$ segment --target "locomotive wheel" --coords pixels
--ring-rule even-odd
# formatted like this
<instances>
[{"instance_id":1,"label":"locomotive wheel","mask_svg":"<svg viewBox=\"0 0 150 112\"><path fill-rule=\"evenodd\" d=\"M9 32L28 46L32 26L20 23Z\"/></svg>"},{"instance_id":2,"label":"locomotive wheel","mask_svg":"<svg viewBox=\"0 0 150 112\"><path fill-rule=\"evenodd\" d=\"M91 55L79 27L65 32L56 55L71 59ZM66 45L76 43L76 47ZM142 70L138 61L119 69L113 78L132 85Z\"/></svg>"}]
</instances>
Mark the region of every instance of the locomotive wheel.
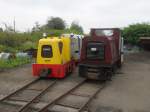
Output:
<instances>
[{"instance_id":1,"label":"locomotive wheel","mask_svg":"<svg viewBox=\"0 0 150 112\"><path fill-rule=\"evenodd\" d=\"M104 74L99 76L99 80L104 81L106 81L111 80L113 72L112 74L112 70L108 70L110 71L105 71L101 74Z\"/></svg>"},{"instance_id":2,"label":"locomotive wheel","mask_svg":"<svg viewBox=\"0 0 150 112\"><path fill-rule=\"evenodd\" d=\"M69 68L69 73L72 73L73 71L73 65L70 65Z\"/></svg>"},{"instance_id":3,"label":"locomotive wheel","mask_svg":"<svg viewBox=\"0 0 150 112\"><path fill-rule=\"evenodd\" d=\"M107 74L107 80L111 80L113 74L112 71L108 71Z\"/></svg>"},{"instance_id":4,"label":"locomotive wheel","mask_svg":"<svg viewBox=\"0 0 150 112\"><path fill-rule=\"evenodd\" d=\"M117 62L117 67L120 68L121 68L122 64L121 61L121 57Z\"/></svg>"},{"instance_id":5,"label":"locomotive wheel","mask_svg":"<svg viewBox=\"0 0 150 112\"><path fill-rule=\"evenodd\" d=\"M78 71L79 75L79 76L84 77L85 75L85 68L81 66L79 66L79 73Z\"/></svg>"},{"instance_id":6,"label":"locomotive wheel","mask_svg":"<svg viewBox=\"0 0 150 112\"><path fill-rule=\"evenodd\" d=\"M112 71L112 75L116 73L118 65L117 64L117 63L113 65L111 71Z\"/></svg>"}]
</instances>

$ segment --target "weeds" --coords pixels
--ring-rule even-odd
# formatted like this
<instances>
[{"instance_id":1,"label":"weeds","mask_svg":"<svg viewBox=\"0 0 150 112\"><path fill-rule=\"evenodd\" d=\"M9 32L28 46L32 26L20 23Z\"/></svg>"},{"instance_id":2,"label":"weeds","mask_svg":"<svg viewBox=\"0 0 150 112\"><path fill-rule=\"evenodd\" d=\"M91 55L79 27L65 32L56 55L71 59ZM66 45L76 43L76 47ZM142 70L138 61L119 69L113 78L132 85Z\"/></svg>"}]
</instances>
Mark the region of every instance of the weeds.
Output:
<instances>
[{"instance_id":1,"label":"weeds","mask_svg":"<svg viewBox=\"0 0 150 112\"><path fill-rule=\"evenodd\" d=\"M4 69L16 67L21 65L26 64L31 62L31 59L27 57L19 57L17 58L5 60L0 60L0 69Z\"/></svg>"}]
</instances>

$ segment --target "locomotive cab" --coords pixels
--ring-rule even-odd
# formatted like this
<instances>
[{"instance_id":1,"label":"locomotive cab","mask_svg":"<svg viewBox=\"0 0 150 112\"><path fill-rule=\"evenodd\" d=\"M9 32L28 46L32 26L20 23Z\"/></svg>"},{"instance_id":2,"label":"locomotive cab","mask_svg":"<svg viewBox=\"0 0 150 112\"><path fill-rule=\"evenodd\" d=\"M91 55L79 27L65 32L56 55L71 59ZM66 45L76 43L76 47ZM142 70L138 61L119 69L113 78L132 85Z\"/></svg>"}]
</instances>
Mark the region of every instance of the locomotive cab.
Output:
<instances>
[{"instance_id":1,"label":"locomotive cab","mask_svg":"<svg viewBox=\"0 0 150 112\"><path fill-rule=\"evenodd\" d=\"M53 38L44 38L39 40L37 56L36 64L33 64L32 66L33 70L33 74L34 76L47 77L52 77L58 75L58 77L63 77L61 76L65 74L61 74L62 68L63 67L59 66L63 64L62 52L63 48L63 43L61 39L55 37Z\"/></svg>"},{"instance_id":2,"label":"locomotive cab","mask_svg":"<svg viewBox=\"0 0 150 112\"><path fill-rule=\"evenodd\" d=\"M62 50L63 44L61 40L56 38L52 38L54 39L41 39L39 42L38 50L37 59L37 64L63 64L62 55ZM50 41L47 41L48 40Z\"/></svg>"},{"instance_id":3,"label":"locomotive cab","mask_svg":"<svg viewBox=\"0 0 150 112\"><path fill-rule=\"evenodd\" d=\"M91 33L90 36L84 37L82 45L81 54L81 61L79 65L79 76L88 78L92 79L96 79L105 80L110 79L112 75L112 73L117 65L119 66L121 61L121 52L120 45L119 45L121 41L120 40L120 30L116 28L111 28L113 29L91 29Z\"/></svg>"}]
</instances>

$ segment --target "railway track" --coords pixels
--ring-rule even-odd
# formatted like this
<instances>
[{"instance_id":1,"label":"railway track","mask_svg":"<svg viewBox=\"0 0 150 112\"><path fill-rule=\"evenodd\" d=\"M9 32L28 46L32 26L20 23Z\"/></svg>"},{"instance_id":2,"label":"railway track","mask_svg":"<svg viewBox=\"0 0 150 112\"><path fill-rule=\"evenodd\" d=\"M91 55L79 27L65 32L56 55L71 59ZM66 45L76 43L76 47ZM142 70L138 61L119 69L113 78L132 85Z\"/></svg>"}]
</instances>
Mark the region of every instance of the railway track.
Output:
<instances>
[{"instance_id":1,"label":"railway track","mask_svg":"<svg viewBox=\"0 0 150 112\"><path fill-rule=\"evenodd\" d=\"M88 110L88 105L97 94L104 88L104 84L100 84L99 82L84 80L81 81L77 84L72 87L68 90L67 90L63 93L59 95L56 94L57 97L52 99L47 102L44 102L42 105L42 99L47 96L55 90L55 86L57 86L57 81L55 80L50 80L46 82L44 81L46 80L39 80L39 79L30 83L22 88L7 96L0 101L0 103L8 104L19 105L14 111L6 111L9 112L53 112L57 111L58 112L62 112L62 109L67 110L69 110L75 112L81 112L84 110ZM25 93L28 93L29 96L27 97L26 98ZM38 105L39 105L41 106L37 106ZM89 88L90 86L90 90Z\"/></svg>"},{"instance_id":2,"label":"railway track","mask_svg":"<svg viewBox=\"0 0 150 112\"><path fill-rule=\"evenodd\" d=\"M89 103L93 100L96 95L105 87L105 84L100 84L98 83L100 82L96 83L92 81L85 80L78 85L69 91L65 94L60 97L40 110L36 112L63 112L61 111L65 110L65 112L78 112L87 111L87 112L89 111L88 108ZM94 87L90 90L89 90L88 86Z\"/></svg>"},{"instance_id":3,"label":"railway track","mask_svg":"<svg viewBox=\"0 0 150 112\"><path fill-rule=\"evenodd\" d=\"M29 105L36 101L36 99L43 95L45 93L52 87L55 85L56 81L57 80L52 81L48 81L39 79L37 79L35 80L23 87L19 89L7 96L0 100L0 103L9 104L11 101L11 104L16 104L14 103L19 102L21 105L21 103L23 104L24 102L24 105L18 106L20 107L15 110L17 112L21 112L25 109L28 108ZM31 97L28 97L29 96Z\"/></svg>"}]
</instances>

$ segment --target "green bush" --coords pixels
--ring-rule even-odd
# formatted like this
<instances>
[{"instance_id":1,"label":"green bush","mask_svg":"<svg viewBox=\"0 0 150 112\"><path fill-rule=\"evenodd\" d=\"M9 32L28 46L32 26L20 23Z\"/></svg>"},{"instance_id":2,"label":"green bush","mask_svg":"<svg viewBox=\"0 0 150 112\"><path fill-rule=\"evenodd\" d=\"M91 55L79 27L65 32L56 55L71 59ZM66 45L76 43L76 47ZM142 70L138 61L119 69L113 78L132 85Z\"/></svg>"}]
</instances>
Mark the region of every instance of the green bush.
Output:
<instances>
[{"instance_id":1,"label":"green bush","mask_svg":"<svg viewBox=\"0 0 150 112\"><path fill-rule=\"evenodd\" d=\"M125 27L122 31L122 35L128 43L134 44L138 44L140 36L141 37L147 37L148 36L149 38L150 34L150 24L148 23L136 23L138 24L134 24L127 26L129 27Z\"/></svg>"},{"instance_id":2,"label":"green bush","mask_svg":"<svg viewBox=\"0 0 150 112\"><path fill-rule=\"evenodd\" d=\"M4 32L0 32L0 52L16 52L21 51L32 48L36 48L37 44L36 44L38 41L40 36L38 35L36 34L38 33L33 34L29 33L16 33Z\"/></svg>"},{"instance_id":3,"label":"green bush","mask_svg":"<svg viewBox=\"0 0 150 112\"><path fill-rule=\"evenodd\" d=\"M0 33L0 52L8 52L15 53L19 51L23 51L31 48L37 48L37 45L40 38L43 38L42 35L44 32L47 33L47 36L60 36L61 34L68 33L72 33L81 34L81 32L76 30L66 29L62 30L50 29L42 29L39 31L27 32L23 33L5 32L7 31L1 32Z\"/></svg>"},{"instance_id":4,"label":"green bush","mask_svg":"<svg viewBox=\"0 0 150 112\"><path fill-rule=\"evenodd\" d=\"M4 45L0 45L0 52L9 52L13 53L17 52L17 48L16 50L15 48Z\"/></svg>"},{"instance_id":5,"label":"green bush","mask_svg":"<svg viewBox=\"0 0 150 112\"><path fill-rule=\"evenodd\" d=\"M36 48L37 44L37 43L29 41L26 41L26 42L22 44L22 48L20 49L24 50L32 48Z\"/></svg>"},{"instance_id":6,"label":"green bush","mask_svg":"<svg viewBox=\"0 0 150 112\"><path fill-rule=\"evenodd\" d=\"M5 60L0 60L0 69L9 68L17 67L18 66L32 62L31 61L31 59L27 57L17 57L19 58Z\"/></svg>"},{"instance_id":7,"label":"green bush","mask_svg":"<svg viewBox=\"0 0 150 112\"><path fill-rule=\"evenodd\" d=\"M49 30L48 29L44 31L42 31L48 34L48 36L61 36L61 34L71 33L80 34L84 34L79 31L72 29L74 30L69 29L61 30L51 30L53 29Z\"/></svg>"}]
</instances>

